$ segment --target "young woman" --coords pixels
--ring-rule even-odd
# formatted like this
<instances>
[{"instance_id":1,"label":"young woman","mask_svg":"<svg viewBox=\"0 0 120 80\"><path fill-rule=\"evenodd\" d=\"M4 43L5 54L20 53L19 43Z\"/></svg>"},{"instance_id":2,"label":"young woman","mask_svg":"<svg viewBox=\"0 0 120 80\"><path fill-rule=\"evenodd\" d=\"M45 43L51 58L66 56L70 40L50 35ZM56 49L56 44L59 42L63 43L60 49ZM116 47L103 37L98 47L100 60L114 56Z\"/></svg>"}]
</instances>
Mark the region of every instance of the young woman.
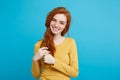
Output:
<instances>
[{"instance_id":1,"label":"young woman","mask_svg":"<svg viewBox=\"0 0 120 80\"><path fill-rule=\"evenodd\" d=\"M63 7L58 7L49 12L49 13L46 19L46 32L45 32L43 40L38 41L35 45L34 51L35 55L33 56L32 63L32 75L36 78L40 78L40 80L70 80L70 77L77 77L78 73L78 60L76 44L74 39L70 38L66 38L64 37L65 33L69 30L71 20L71 16L68 10L67 10Z\"/></svg>"}]
</instances>

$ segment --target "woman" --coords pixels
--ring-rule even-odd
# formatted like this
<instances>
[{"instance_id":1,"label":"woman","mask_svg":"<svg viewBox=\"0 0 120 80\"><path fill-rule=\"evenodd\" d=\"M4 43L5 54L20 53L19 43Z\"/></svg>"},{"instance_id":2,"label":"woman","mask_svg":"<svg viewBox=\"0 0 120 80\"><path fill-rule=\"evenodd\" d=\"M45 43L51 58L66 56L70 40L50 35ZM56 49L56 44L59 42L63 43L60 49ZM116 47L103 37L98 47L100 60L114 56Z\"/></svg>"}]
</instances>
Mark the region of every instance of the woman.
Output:
<instances>
[{"instance_id":1,"label":"woman","mask_svg":"<svg viewBox=\"0 0 120 80\"><path fill-rule=\"evenodd\" d=\"M63 7L58 7L54 9L48 14L48 15L46 19L46 24L45 24L47 29L46 30L43 40L38 41L35 45L34 51L35 55L33 56L32 65L32 75L36 78L40 78L40 80L70 80L70 77L77 77L78 73L78 59L76 45L74 39L70 38L65 38L64 36L65 34L69 29L70 24L71 20L71 16L68 10L67 10Z\"/></svg>"}]
</instances>

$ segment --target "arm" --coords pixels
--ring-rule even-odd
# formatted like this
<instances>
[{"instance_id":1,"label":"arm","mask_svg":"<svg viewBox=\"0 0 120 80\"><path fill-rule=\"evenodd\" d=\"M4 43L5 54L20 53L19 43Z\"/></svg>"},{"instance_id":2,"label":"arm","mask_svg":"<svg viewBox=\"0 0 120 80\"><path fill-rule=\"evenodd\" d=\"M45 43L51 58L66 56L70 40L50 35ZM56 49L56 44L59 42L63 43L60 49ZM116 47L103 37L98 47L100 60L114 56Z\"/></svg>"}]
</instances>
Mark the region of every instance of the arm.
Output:
<instances>
[{"instance_id":1,"label":"arm","mask_svg":"<svg viewBox=\"0 0 120 80\"><path fill-rule=\"evenodd\" d=\"M32 74L35 78L39 78L40 74L40 62L38 61L36 62L32 60L32 67L31 72L32 70ZM36 44L35 45L34 50L34 54L37 52L38 48Z\"/></svg>"},{"instance_id":2,"label":"arm","mask_svg":"<svg viewBox=\"0 0 120 80\"><path fill-rule=\"evenodd\" d=\"M70 59L70 64L66 64L63 62L57 59L55 59L55 62L53 66L52 64L52 68L53 68L69 76L76 77L77 77L78 73L78 59L77 52L76 45L74 40L72 40L72 44L69 56L70 57L69 61Z\"/></svg>"}]
</instances>

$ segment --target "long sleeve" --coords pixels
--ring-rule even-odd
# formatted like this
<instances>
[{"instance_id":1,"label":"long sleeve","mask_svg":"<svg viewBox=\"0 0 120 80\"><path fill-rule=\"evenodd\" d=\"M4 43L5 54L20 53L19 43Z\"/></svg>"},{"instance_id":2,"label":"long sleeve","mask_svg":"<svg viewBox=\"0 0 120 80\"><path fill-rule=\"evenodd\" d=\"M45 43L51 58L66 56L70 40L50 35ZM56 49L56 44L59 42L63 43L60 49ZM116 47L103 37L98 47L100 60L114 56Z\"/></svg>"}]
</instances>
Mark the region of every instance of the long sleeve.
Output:
<instances>
[{"instance_id":1,"label":"long sleeve","mask_svg":"<svg viewBox=\"0 0 120 80\"><path fill-rule=\"evenodd\" d=\"M35 78L39 78L40 76L40 61L36 62L32 61L32 67L31 72L32 70L32 74ZM38 44L35 44L34 49L34 55L36 53L39 48L37 45Z\"/></svg>"},{"instance_id":2,"label":"long sleeve","mask_svg":"<svg viewBox=\"0 0 120 80\"><path fill-rule=\"evenodd\" d=\"M77 77L78 73L78 58L77 51L76 44L74 40L72 40L71 44L72 44L70 49L69 58L69 64L67 64L57 59L55 59L55 61L54 65L51 65L51 67L69 76L76 77Z\"/></svg>"}]
</instances>

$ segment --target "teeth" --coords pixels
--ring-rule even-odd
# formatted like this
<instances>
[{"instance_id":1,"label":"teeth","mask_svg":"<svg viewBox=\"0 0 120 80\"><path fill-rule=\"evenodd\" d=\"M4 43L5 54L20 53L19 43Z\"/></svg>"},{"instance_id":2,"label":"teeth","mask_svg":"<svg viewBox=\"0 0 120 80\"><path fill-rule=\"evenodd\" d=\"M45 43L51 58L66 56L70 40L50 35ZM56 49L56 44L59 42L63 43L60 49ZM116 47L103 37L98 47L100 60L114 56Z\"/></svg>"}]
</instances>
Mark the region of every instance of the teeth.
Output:
<instances>
[{"instance_id":1,"label":"teeth","mask_svg":"<svg viewBox=\"0 0 120 80\"><path fill-rule=\"evenodd\" d=\"M57 31L57 29L53 29L56 31Z\"/></svg>"},{"instance_id":2,"label":"teeth","mask_svg":"<svg viewBox=\"0 0 120 80\"><path fill-rule=\"evenodd\" d=\"M59 30L57 28L53 28L53 30Z\"/></svg>"}]
</instances>

